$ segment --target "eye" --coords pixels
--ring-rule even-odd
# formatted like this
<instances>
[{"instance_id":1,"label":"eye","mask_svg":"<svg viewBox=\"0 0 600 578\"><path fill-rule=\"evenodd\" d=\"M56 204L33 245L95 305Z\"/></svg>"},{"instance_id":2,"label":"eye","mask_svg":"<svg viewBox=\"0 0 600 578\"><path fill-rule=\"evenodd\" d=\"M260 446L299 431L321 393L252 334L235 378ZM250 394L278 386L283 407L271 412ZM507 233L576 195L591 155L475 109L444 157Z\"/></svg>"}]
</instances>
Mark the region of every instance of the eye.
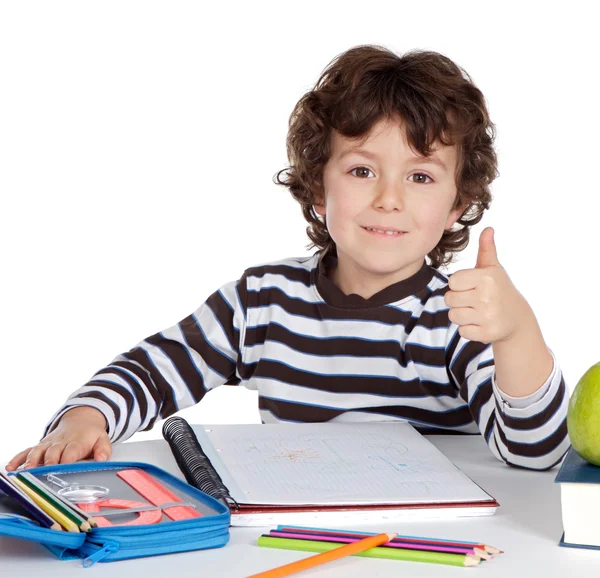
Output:
<instances>
[{"instance_id":1,"label":"eye","mask_svg":"<svg viewBox=\"0 0 600 578\"><path fill-rule=\"evenodd\" d=\"M433 182L431 178L427 175L423 173L416 173L412 175L410 176L417 178L412 181L419 184L428 184L431 182Z\"/></svg>"},{"instance_id":2,"label":"eye","mask_svg":"<svg viewBox=\"0 0 600 578\"><path fill-rule=\"evenodd\" d=\"M359 178L369 178L368 173L373 174L371 170L366 167L362 166L361 167L357 167L351 170L350 173L351 174Z\"/></svg>"}]
</instances>

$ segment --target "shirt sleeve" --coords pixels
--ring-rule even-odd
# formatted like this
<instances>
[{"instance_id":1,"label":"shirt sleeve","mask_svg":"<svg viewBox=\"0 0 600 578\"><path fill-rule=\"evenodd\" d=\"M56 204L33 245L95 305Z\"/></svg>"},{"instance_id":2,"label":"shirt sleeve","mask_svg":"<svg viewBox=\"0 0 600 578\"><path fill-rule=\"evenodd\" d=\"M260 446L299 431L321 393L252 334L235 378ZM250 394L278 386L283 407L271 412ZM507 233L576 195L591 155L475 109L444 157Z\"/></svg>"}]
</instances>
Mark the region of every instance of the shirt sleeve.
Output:
<instances>
[{"instance_id":1,"label":"shirt sleeve","mask_svg":"<svg viewBox=\"0 0 600 578\"><path fill-rule=\"evenodd\" d=\"M566 423L568 397L562 373L553 354L553 369L546 381L531 395L521 398L514 398L501 391L495 383L495 366L492 345L467 340L460 336L457 325L451 324L449 331L450 338L447 348L447 360L449 373L457 388L460 396L468 405L471 414L492 453L499 459L512 466L540 470L549 469L559 463L569 447Z\"/></svg>"},{"instance_id":2,"label":"shirt sleeve","mask_svg":"<svg viewBox=\"0 0 600 578\"><path fill-rule=\"evenodd\" d=\"M117 356L110 364L96 372L88 382L71 394L65 403L55 414L46 427L44 435L51 431L65 412L76 406L91 406L103 413L107 422L107 431L112 442L125 440L137 431L151 429L157 419L163 419L180 410L198 403L208 391L222 384L235 385L240 384L241 353L245 336L247 291L245 274L240 280L226 284L208 298L198 309L175 325L145 339L128 351Z\"/></svg>"}]
</instances>

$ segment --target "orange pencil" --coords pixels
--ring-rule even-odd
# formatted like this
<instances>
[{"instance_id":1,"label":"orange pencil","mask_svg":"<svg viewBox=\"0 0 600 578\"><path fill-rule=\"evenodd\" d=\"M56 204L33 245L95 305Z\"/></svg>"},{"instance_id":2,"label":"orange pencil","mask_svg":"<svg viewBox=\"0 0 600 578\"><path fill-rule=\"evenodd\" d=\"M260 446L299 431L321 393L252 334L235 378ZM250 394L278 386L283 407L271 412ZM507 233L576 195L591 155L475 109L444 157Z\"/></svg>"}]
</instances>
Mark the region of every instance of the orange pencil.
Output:
<instances>
[{"instance_id":1,"label":"orange pencil","mask_svg":"<svg viewBox=\"0 0 600 578\"><path fill-rule=\"evenodd\" d=\"M253 575L247 578L281 578L288 575L315 567L316 566L364 551L381 545L393 539L396 535L395 533L389 534L383 533L378 535L368 537L359 541L342 546L286 565Z\"/></svg>"}]
</instances>

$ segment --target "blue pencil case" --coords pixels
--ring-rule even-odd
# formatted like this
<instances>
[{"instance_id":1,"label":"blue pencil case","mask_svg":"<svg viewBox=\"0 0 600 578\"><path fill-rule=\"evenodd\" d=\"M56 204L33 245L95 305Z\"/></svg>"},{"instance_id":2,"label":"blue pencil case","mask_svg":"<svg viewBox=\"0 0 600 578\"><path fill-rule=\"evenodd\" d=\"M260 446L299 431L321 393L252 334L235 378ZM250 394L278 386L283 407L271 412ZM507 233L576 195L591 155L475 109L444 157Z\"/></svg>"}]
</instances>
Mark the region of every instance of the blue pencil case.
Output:
<instances>
[{"instance_id":1,"label":"blue pencil case","mask_svg":"<svg viewBox=\"0 0 600 578\"><path fill-rule=\"evenodd\" d=\"M39 467L26 471L63 498L67 498L98 523L89 531L74 532L47 528L32 520L26 511L12 498L0 491L0 534L37 542L43 545L59 558L66 560L81 559L85 568L97 563L225 546L229 540L230 510L226 505L156 466L138 462L86 462Z\"/></svg>"}]
</instances>

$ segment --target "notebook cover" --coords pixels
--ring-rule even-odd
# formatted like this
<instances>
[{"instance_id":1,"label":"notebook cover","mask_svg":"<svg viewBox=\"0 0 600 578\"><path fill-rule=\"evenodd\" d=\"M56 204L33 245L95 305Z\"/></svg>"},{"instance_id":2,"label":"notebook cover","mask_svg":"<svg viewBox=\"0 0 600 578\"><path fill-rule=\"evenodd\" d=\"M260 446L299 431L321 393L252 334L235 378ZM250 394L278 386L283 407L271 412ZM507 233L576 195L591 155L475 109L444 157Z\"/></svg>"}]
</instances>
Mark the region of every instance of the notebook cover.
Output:
<instances>
[{"instance_id":1,"label":"notebook cover","mask_svg":"<svg viewBox=\"0 0 600 578\"><path fill-rule=\"evenodd\" d=\"M600 550L600 546L583 544L579 544L569 543L564 541L564 532L559 542L559 546L566 547L585 549L593 549Z\"/></svg>"},{"instance_id":2,"label":"notebook cover","mask_svg":"<svg viewBox=\"0 0 600 578\"><path fill-rule=\"evenodd\" d=\"M499 503L494 500L482 502L466 502L444 503L416 504L386 504L350 506L346 505L328 506L324 505L304 506L292 506L240 504L239 509L231 508L232 517L238 514L266 513L270 512L274 513L315 512L365 511L390 510L403 510L434 509L446 508L450 509L454 508L458 509L476 507L486 507L495 508L499 507Z\"/></svg>"},{"instance_id":3,"label":"notebook cover","mask_svg":"<svg viewBox=\"0 0 600 578\"><path fill-rule=\"evenodd\" d=\"M600 484L600 467L592 464L588 462L580 456L577 453L571 446L555 478L555 483L573 483L596 484Z\"/></svg>"}]
</instances>

